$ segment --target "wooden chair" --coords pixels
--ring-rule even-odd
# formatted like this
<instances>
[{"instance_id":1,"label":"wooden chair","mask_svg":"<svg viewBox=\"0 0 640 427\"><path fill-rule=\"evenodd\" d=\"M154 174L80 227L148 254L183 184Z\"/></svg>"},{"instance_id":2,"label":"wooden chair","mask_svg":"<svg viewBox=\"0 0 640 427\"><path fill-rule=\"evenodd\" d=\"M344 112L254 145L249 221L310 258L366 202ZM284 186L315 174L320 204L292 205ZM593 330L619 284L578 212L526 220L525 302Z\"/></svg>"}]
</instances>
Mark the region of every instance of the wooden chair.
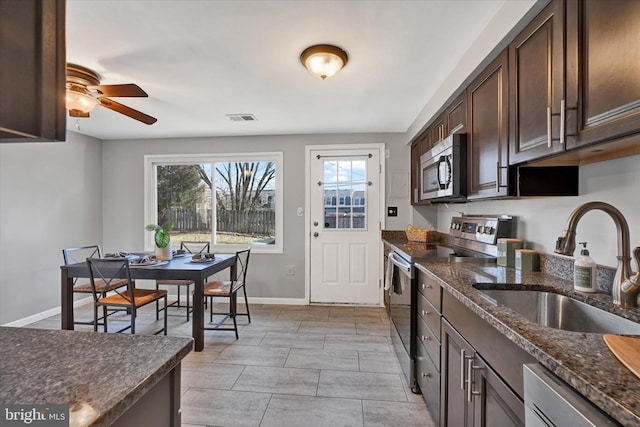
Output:
<instances>
[{"instance_id":1,"label":"wooden chair","mask_svg":"<svg viewBox=\"0 0 640 427\"><path fill-rule=\"evenodd\" d=\"M84 263L87 258L102 258L101 250L99 245L90 245L81 247L67 248L62 250L65 265L80 263ZM96 288L103 298L108 294L106 293L126 286L126 280L121 279L112 281L108 286L104 281L96 280ZM78 283L78 278L74 278L73 292L86 295L93 293L90 281L82 282ZM89 321L74 321L74 324L83 325L94 325L96 319ZM121 310L109 310L108 315L110 315ZM103 321L102 316L96 321Z\"/></svg>"},{"instance_id":2,"label":"wooden chair","mask_svg":"<svg viewBox=\"0 0 640 427\"><path fill-rule=\"evenodd\" d=\"M239 337L236 319L237 316L247 316L249 323L251 323L246 288L246 276L248 267L250 252L250 248L236 252L236 262L234 279L229 281L217 281L206 283L204 289L204 297L209 299L210 311L210 322L213 323L213 315L222 315L224 316L214 327L205 327L204 330L231 330L235 331L236 340ZM229 298L229 312L214 312L213 298ZM246 313L237 313L237 292L241 289L243 290L246 308ZM230 318L233 320L233 328L229 327L223 327L224 322Z\"/></svg>"},{"instance_id":3,"label":"wooden chair","mask_svg":"<svg viewBox=\"0 0 640 427\"><path fill-rule=\"evenodd\" d=\"M167 290L135 289L135 283L131 278L129 260L120 258L87 258L86 262L89 268L94 304L94 319L97 319L99 309L102 308L104 321L104 332L108 332L106 311L111 308L125 309L130 311L131 320L129 325L116 332L131 329L131 334L135 334L135 323L138 309L146 305L163 299L165 307L164 324L163 328L153 333L156 334L163 332L167 336L167 318L166 314ZM97 290L97 284L103 281L108 285L117 280L126 280L126 291L115 290L115 294L104 296ZM97 320L94 324L94 331L97 331Z\"/></svg>"},{"instance_id":4,"label":"wooden chair","mask_svg":"<svg viewBox=\"0 0 640 427\"><path fill-rule=\"evenodd\" d=\"M161 286L170 286L168 285L176 286L177 296L176 301L172 302L167 305L167 308L172 307L180 309L181 308L186 308L186 320L189 321L192 310L190 303L190 299L191 295L190 291L190 287L194 282L190 280L156 280L156 289L159 290ZM210 252L210 242L188 242L182 241L179 249L188 254L197 254ZM181 294L180 289L186 285L186 291L185 295L186 299L186 304L181 304L180 301ZM162 311L157 304L156 309L156 320L159 320L159 311Z\"/></svg>"}]
</instances>

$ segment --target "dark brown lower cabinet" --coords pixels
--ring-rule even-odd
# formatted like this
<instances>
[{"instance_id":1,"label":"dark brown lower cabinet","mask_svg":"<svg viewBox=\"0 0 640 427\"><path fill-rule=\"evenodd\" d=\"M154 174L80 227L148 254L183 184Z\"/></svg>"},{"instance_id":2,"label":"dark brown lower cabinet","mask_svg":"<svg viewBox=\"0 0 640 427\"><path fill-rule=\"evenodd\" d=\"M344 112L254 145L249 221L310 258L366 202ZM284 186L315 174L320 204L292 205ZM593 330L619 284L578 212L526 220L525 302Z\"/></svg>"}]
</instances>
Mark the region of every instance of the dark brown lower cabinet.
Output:
<instances>
[{"instance_id":1,"label":"dark brown lower cabinet","mask_svg":"<svg viewBox=\"0 0 640 427\"><path fill-rule=\"evenodd\" d=\"M441 378L442 408L440 425L453 427L472 426L524 426L524 403L494 371L465 339L444 319L442 325L442 373Z\"/></svg>"}]
</instances>

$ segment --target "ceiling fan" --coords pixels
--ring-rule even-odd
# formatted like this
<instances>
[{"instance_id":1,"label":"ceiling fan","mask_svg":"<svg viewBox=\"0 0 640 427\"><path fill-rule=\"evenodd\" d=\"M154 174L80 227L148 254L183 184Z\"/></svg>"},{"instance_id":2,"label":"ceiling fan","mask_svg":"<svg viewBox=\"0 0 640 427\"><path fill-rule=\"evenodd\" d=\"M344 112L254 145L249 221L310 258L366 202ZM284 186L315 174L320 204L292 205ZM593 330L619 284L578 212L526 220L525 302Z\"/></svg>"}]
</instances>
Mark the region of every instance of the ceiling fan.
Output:
<instances>
[{"instance_id":1,"label":"ceiling fan","mask_svg":"<svg viewBox=\"0 0 640 427\"><path fill-rule=\"evenodd\" d=\"M91 111L95 106L99 105L125 115L148 125L154 124L158 120L153 117L112 100L107 97L148 97L147 93L135 84L100 85L100 80L98 74L87 68L75 64L67 63L66 72L66 104L70 117L89 117Z\"/></svg>"}]
</instances>

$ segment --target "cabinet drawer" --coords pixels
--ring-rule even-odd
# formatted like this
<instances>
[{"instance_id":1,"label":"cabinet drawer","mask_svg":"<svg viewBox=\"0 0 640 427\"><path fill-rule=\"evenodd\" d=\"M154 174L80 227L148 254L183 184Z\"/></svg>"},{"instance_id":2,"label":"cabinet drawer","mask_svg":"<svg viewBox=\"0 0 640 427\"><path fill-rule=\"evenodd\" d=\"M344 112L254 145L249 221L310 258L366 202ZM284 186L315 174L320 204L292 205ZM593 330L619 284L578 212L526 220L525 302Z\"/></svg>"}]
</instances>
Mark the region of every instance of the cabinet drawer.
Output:
<instances>
[{"instance_id":1,"label":"cabinet drawer","mask_svg":"<svg viewBox=\"0 0 640 427\"><path fill-rule=\"evenodd\" d=\"M418 317L422 319L428 326L440 342L441 319L439 311L421 294L418 294L417 303L418 313Z\"/></svg>"},{"instance_id":2,"label":"cabinet drawer","mask_svg":"<svg viewBox=\"0 0 640 427\"><path fill-rule=\"evenodd\" d=\"M418 280L418 289L420 294L424 295L429 302L435 307L438 312L441 312L442 291L440 285L434 280L429 277L426 273L419 271Z\"/></svg>"},{"instance_id":3,"label":"cabinet drawer","mask_svg":"<svg viewBox=\"0 0 640 427\"><path fill-rule=\"evenodd\" d=\"M428 355L439 372L440 370L440 341L427 326L425 322L420 318L418 318L417 323L417 340L426 350Z\"/></svg>"},{"instance_id":4,"label":"cabinet drawer","mask_svg":"<svg viewBox=\"0 0 640 427\"><path fill-rule=\"evenodd\" d=\"M439 425L440 421L440 374L427 354L427 351L421 343L418 343L415 367L415 371L416 379L421 391L428 410L434 422L435 426Z\"/></svg>"}]
</instances>

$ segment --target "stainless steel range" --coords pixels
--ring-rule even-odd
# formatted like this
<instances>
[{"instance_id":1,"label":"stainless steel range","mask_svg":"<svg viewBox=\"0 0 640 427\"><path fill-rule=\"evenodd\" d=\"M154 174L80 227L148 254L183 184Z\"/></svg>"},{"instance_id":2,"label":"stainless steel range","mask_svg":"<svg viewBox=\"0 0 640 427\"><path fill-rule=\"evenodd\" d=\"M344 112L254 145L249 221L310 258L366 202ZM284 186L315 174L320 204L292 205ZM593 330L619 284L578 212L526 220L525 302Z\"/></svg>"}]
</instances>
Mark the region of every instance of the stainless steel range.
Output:
<instances>
[{"instance_id":1,"label":"stainless steel range","mask_svg":"<svg viewBox=\"0 0 640 427\"><path fill-rule=\"evenodd\" d=\"M416 355L417 314L417 285L414 262L418 259L426 258L452 262L495 263L497 255L497 238L512 238L516 236L516 225L513 217L506 215L464 215L459 217L453 217L449 229L448 242L436 244L417 244L413 243L397 244L389 255L389 282L391 331L392 342L404 373L414 393L420 393L414 374L414 363Z\"/></svg>"}]
</instances>

